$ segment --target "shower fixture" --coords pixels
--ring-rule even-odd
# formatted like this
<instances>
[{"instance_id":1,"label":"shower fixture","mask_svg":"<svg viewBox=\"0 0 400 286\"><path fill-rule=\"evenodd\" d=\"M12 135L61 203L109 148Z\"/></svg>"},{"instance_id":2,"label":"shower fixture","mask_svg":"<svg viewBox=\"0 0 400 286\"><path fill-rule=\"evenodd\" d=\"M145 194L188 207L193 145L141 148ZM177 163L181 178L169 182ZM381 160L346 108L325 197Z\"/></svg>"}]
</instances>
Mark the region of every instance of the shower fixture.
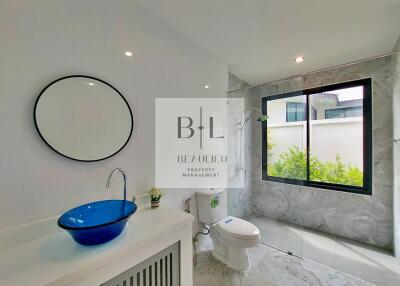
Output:
<instances>
[{"instance_id":1,"label":"shower fixture","mask_svg":"<svg viewBox=\"0 0 400 286\"><path fill-rule=\"evenodd\" d=\"M268 117L265 113L264 115L261 110L257 108L247 108L244 113L244 115L245 119L242 122L240 129L243 130L247 122L249 121L250 117L246 117L247 113L251 111L255 111L259 113L260 115L257 119L258 122L262 122L267 121Z\"/></svg>"},{"instance_id":2,"label":"shower fixture","mask_svg":"<svg viewBox=\"0 0 400 286\"><path fill-rule=\"evenodd\" d=\"M242 120L240 124L239 122L240 137L239 156L239 171L244 171L244 173L246 172L246 168L244 166L244 161L242 157L243 139L243 137L244 129L247 123L250 119L250 116L246 117L246 115L250 112L254 111L260 114L260 115L257 119L258 122L262 123L268 120L268 116L261 111L260 109L256 108L246 108L244 112L244 120Z\"/></svg>"}]
</instances>

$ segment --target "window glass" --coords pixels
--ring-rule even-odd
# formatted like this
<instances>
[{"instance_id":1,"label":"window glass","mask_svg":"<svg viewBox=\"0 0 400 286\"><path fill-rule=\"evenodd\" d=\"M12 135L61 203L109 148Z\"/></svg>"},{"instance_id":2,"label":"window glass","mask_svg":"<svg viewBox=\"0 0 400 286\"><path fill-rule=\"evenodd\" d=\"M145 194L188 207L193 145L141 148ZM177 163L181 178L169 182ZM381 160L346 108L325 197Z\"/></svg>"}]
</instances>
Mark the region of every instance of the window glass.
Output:
<instances>
[{"instance_id":1,"label":"window glass","mask_svg":"<svg viewBox=\"0 0 400 286\"><path fill-rule=\"evenodd\" d=\"M267 122L267 157L268 166L267 171L269 176L292 179L302 180L307 178L306 171L306 153L305 149L306 143L306 138L305 134L306 128L306 95L297 96L284 98L268 101L267 106L268 121Z\"/></svg>"},{"instance_id":2,"label":"window glass","mask_svg":"<svg viewBox=\"0 0 400 286\"><path fill-rule=\"evenodd\" d=\"M355 186L363 186L363 119L362 115L363 103L363 86L334 90L309 95L309 102L310 108L317 110L317 118L310 120L310 180L327 183L331 183Z\"/></svg>"}]
</instances>

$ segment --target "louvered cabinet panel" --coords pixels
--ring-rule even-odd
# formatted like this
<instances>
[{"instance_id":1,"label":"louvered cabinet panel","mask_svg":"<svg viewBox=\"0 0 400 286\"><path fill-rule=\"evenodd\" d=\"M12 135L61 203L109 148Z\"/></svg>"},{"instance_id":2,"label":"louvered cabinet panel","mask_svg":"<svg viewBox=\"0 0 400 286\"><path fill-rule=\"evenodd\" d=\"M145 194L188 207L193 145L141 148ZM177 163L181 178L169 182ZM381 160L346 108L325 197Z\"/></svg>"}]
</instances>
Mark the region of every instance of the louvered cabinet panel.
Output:
<instances>
[{"instance_id":1,"label":"louvered cabinet panel","mask_svg":"<svg viewBox=\"0 0 400 286\"><path fill-rule=\"evenodd\" d=\"M178 242L141 263L124 272L104 283L100 286L179 286L180 284L179 278L180 272L180 253L179 244Z\"/></svg>"}]
</instances>

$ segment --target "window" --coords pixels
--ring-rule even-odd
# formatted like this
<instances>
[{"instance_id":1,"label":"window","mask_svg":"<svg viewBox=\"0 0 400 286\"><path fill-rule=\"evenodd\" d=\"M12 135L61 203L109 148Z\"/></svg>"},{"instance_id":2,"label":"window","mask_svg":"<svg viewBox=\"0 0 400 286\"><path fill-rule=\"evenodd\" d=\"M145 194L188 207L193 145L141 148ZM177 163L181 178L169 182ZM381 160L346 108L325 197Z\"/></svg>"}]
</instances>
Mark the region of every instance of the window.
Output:
<instances>
[{"instance_id":1,"label":"window","mask_svg":"<svg viewBox=\"0 0 400 286\"><path fill-rule=\"evenodd\" d=\"M302 121L306 120L306 104L301 102L286 102L286 122L295 122ZM315 119L317 115L316 110L315 108L312 108L312 118Z\"/></svg>"},{"instance_id":2,"label":"window","mask_svg":"<svg viewBox=\"0 0 400 286\"><path fill-rule=\"evenodd\" d=\"M362 106L354 106L356 107L339 108L335 109L325 110L325 119L340 118L359 117L363 116L362 115Z\"/></svg>"},{"instance_id":3,"label":"window","mask_svg":"<svg viewBox=\"0 0 400 286\"><path fill-rule=\"evenodd\" d=\"M366 194L372 194L372 130L371 79L359 80L262 98L262 111L269 116L268 121L263 122L263 179L267 180L335 190Z\"/></svg>"},{"instance_id":4,"label":"window","mask_svg":"<svg viewBox=\"0 0 400 286\"><path fill-rule=\"evenodd\" d=\"M293 122L304 121L306 118L306 104L301 102L287 102L286 105L286 122Z\"/></svg>"}]
</instances>

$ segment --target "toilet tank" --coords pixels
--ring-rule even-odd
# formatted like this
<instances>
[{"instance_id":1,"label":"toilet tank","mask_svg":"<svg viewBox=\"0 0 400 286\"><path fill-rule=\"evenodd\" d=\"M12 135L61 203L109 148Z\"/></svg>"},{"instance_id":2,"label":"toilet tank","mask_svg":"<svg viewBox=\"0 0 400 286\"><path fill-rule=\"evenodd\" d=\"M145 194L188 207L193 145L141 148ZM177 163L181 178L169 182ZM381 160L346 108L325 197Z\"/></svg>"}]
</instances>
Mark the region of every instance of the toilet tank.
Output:
<instances>
[{"instance_id":1,"label":"toilet tank","mask_svg":"<svg viewBox=\"0 0 400 286\"><path fill-rule=\"evenodd\" d=\"M198 208L198 214L200 222L205 224L210 225L220 220L228 215L228 210L227 193L226 189L204 189L196 192L196 196Z\"/></svg>"}]
</instances>

